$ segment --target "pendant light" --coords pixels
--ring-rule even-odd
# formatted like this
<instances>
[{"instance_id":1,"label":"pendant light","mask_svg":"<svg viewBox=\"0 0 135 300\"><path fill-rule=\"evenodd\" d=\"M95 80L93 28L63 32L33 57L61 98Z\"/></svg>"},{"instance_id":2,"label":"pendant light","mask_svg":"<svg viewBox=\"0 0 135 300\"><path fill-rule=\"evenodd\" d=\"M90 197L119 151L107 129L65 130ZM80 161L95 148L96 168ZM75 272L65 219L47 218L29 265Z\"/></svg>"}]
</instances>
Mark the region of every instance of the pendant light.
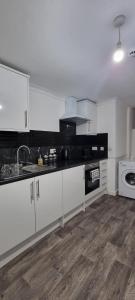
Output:
<instances>
[{"instance_id":1,"label":"pendant light","mask_svg":"<svg viewBox=\"0 0 135 300\"><path fill-rule=\"evenodd\" d=\"M118 41L116 47L116 49L113 55L113 60L115 63L119 63L124 59L125 53L122 47L121 38L121 26L123 26L125 22L126 17L124 15L120 15L116 17L113 22L114 26L114 27L118 29Z\"/></svg>"}]
</instances>

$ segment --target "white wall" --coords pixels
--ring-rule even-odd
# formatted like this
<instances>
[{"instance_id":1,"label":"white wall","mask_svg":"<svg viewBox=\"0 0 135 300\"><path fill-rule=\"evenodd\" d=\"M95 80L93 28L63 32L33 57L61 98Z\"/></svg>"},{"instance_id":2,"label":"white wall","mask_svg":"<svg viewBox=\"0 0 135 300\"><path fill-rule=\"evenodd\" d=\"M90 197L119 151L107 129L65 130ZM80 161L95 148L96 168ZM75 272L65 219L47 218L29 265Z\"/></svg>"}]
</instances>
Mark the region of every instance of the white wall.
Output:
<instances>
[{"instance_id":1,"label":"white wall","mask_svg":"<svg viewBox=\"0 0 135 300\"><path fill-rule=\"evenodd\" d=\"M127 105L121 100L116 100L115 113L115 138L115 156L113 157L118 158L126 155L126 151L127 133Z\"/></svg>"},{"instance_id":2,"label":"white wall","mask_svg":"<svg viewBox=\"0 0 135 300\"><path fill-rule=\"evenodd\" d=\"M131 132L131 159L135 160L135 129L132 129Z\"/></svg>"},{"instance_id":3,"label":"white wall","mask_svg":"<svg viewBox=\"0 0 135 300\"><path fill-rule=\"evenodd\" d=\"M127 156L130 160L131 157L131 159L135 159L135 108L134 108L130 106L128 107L127 118Z\"/></svg>"},{"instance_id":4,"label":"white wall","mask_svg":"<svg viewBox=\"0 0 135 300\"><path fill-rule=\"evenodd\" d=\"M34 130L55 131L59 131L59 120L64 113L65 111L65 99L57 96L44 90L37 88L34 87L30 87L30 95L29 99L30 113L30 130Z\"/></svg>"},{"instance_id":5,"label":"white wall","mask_svg":"<svg viewBox=\"0 0 135 300\"><path fill-rule=\"evenodd\" d=\"M135 129L135 108L133 106L132 108L132 112L133 116L132 123L132 128Z\"/></svg>"},{"instance_id":6,"label":"white wall","mask_svg":"<svg viewBox=\"0 0 135 300\"><path fill-rule=\"evenodd\" d=\"M129 106L127 110L127 158L130 158L131 156L131 144L132 136L131 136L133 124L133 112L132 107Z\"/></svg>"},{"instance_id":7,"label":"white wall","mask_svg":"<svg viewBox=\"0 0 135 300\"><path fill-rule=\"evenodd\" d=\"M98 104L98 109L97 128L98 132L107 132L108 134L108 189L108 193L114 195L117 193L118 187L118 161L124 157L126 156L126 151L127 129L127 106L120 100L114 98L107 101L102 102Z\"/></svg>"},{"instance_id":8,"label":"white wall","mask_svg":"<svg viewBox=\"0 0 135 300\"><path fill-rule=\"evenodd\" d=\"M99 133L103 133L107 132L108 134L108 157L114 157L115 153L115 119L114 121L115 113L115 104L116 100L114 99L110 99L110 100L103 102L99 103L97 106L97 132Z\"/></svg>"}]
</instances>

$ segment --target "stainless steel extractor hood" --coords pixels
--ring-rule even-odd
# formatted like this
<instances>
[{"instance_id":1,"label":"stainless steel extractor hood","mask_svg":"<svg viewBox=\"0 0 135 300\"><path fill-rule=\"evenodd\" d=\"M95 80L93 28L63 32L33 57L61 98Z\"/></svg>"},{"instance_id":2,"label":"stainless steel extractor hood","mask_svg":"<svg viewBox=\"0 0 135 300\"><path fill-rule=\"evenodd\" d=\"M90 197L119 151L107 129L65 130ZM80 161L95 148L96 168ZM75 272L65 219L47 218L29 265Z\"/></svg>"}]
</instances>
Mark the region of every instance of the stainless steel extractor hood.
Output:
<instances>
[{"instance_id":1,"label":"stainless steel extractor hood","mask_svg":"<svg viewBox=\"0 0 135 300\"><path fill-rule=\"evenodd\" d=\"M71 121L76 123L80 122L78 123L84 122L90 120L87 117L82 114L81 115L78 111L78 102L79 100L77 98L73 97L67 97L65 103L65 113L61 118L61 120Z\"/></svg>"}]
</instances>

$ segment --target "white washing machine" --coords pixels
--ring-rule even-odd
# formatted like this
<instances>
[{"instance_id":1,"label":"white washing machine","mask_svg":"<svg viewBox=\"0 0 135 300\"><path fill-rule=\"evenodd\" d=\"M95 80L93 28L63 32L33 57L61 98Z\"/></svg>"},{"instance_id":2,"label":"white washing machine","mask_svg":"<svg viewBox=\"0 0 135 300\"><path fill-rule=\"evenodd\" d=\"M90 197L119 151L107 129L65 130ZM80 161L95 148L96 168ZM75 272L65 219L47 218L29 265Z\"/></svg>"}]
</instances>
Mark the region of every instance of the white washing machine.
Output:
<instances>
[{"instance_id":1,"label":"white washing machine","mask_svg":"<svg viewBox=\"0 0 135 300\"><path fill-rule=\"evenodd\" d=\"M135 161L129 160L124 160L119 162L119 195L124 196L126 197L135 199Z\"/></svg>"}]
</instances>

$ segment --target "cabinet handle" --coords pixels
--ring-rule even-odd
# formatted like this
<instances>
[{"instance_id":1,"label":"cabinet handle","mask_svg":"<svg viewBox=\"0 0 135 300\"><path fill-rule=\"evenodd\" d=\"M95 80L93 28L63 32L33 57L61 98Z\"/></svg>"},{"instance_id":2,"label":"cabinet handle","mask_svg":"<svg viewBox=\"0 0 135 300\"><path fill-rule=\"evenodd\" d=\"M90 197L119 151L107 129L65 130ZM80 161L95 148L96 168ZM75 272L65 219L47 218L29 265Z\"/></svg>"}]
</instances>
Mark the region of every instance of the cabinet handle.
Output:
<instances>
[{"instance_id":1,"label":"cabinet handle","mask_svg":"<svg viewBox=\"0 0 135 300\"><path fill-rule=\"evenodd\" d=\"M27 128L28 124L28 118L27 111L26 109L24 113L25 115L25 128Z\"/></svg>"},{"instance_id":2,"label":"cabinet handle","mask_svg":"<svg viewBox=\"0 0 135 300\"><path fill-rule=\"evenodd\" d=\"M34 183L33 181L30 185L30 189L31 199L31 204L34 199Z\"/></svg>"},{"instance_id":3,"label":"cabinet handle","mask_svg":"<svg viewBox=\"0 0 135 300\"><path fill-rule=\"evenodd\" d=\"M36 188L37 200L40 198L40 189L39 180L37 180L36 183Z\"/></svg>"}]
</instances>

